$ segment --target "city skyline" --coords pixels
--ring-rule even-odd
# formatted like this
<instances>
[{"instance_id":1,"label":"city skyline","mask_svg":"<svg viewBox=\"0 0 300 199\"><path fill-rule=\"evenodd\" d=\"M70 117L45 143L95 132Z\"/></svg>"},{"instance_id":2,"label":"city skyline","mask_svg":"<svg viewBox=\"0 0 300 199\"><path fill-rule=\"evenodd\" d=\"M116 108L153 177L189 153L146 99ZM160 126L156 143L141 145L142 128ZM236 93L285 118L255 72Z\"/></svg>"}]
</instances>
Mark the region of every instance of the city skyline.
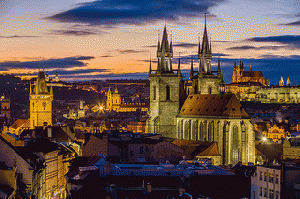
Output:
<instances>
[{"instance_id":1,"label":"city skyline","mask_svg":"<svg viewBox=\"0 0 300 199\"><path fill-rule=\"evenodd\" d=\"M204 26L204 13L207 13L207 29L212 43L213 59L212 66L216 66L217 57L220 56L225 82L230 84L234 61L244 60L246 70L249 70L250 60L253 65L253 70L260 70L274 84L278 84L281 76L286 80L289 75L292 85L300 84L300 80L296 79L300 64L300 37L297 33L300 23L299 1L277 1L247 0L239 1L235 0L227 1L222 0L206 1L198 0L190 1L182 0L160 1L129 1L107 0L99 1L67 0L61 1L55 0L44 2L40 0L26 1L15 0L11 1L1 0L0 5L1 27L0 40L0 73L13 73L17 75L36 75L38 71L42 69L49 72L52 78L57 70L61 80L71 81L116 78L129 78L146 79L148 75L150 53L155 66L157 39L161 39L163 27L167 26L169 37L173 42L174 51L173 68L177 67L179 52L182 58L182 70L187 74L190 67L190 58L196 59L198 39L202 37ZM194 63L196 68L198 64Z\"/></svg>"}]
</instances>

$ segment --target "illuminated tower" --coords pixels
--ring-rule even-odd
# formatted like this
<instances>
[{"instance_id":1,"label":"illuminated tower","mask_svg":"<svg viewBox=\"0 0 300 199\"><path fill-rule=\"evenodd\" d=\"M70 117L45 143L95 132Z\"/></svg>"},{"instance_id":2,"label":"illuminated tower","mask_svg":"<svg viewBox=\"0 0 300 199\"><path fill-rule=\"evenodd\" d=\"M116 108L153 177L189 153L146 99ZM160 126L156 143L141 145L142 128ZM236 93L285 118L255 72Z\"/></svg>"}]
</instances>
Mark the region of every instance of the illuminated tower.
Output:
<instances>
[{"instance_id":1,"label":"illuminated tower","mask_svg":"<svg viewBox=\"0 0 300 199\"><path fill-rule=\"evenodd\" d=\"M202 46L199 41L198 51L199 69L198 74L198 78L193 80L193 85L196 94L219 94L220 90L221 74L220 66L220 62L218 60L218 70L216 71L212 71L211 64L212 57L211 42L209 42L206 25L206 14L205 17L205 24L202 42Z\"/></svg>"},{"instance_id":2,"label":"illuminated tower","mask_svg":"<svg viewBox=\"0 0 300 199\"><path fill-rule=\"evenodd\" d=\"M180 64L175 71L172 67L172 61L173 53L172 40L169 44L167 31L166 26L164 28L161 45L158 40L157 54L158 62L157 66L157 70L152 70L150 61L150 65L149 75L150 85L150 107L149 118L147 122L148 128L148 133L157 133L161 134L166 137L176 137L176 116L179 112L181 104L181 97L184 92L183 87L182 76L180 70Z\"/></svg>"},{"instance_id":3,"label":"illuminated tower","mask_svg":"<svg viewBox=\"0 0 300 199\"><path fill-rule=\"evenodd\" d=\"M30 101L30 128L32 129L38 126L50 125L51 127L52 123L52 108L53 94L53 90L51 86L50 91L49 91L46 85L45 76L44 71L39 71L37 79L34 87L32 91L32 87L30 84L30 93L29 97Z\"/></svg>"},{"instance_id":4,"label":"illuminated tower","mask_svg":"<svg viewBox=\"0 0 300 199\"><path fill-rule=\"evenodd\" d=\"M6 118L10 119L10 100L3 95L2 97L1 95L1 115L6 117Z\"/></svg>"}]
</instances>

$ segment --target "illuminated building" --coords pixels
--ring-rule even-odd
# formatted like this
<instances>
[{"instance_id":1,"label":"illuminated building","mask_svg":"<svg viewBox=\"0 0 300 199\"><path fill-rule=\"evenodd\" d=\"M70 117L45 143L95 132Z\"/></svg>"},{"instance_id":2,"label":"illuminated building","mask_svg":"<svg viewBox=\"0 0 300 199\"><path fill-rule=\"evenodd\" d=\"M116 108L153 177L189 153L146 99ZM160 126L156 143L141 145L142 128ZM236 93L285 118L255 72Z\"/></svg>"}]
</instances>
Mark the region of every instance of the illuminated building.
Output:
<instances>
[{"instance_id":1,"label":"illuminated building","mask_svg":"<svg viewBox=\"0 0 300 199\"><path fill-rule=\"evenodd\" d=\"M167 31L165 26L161 45L158 41L157 55L158 59L157 70L152 70L150 61L150 70L149 74L150 86L150 107L149 118L147 122L148 128L148 133L158 133L166 137L178 139L215 142L218 144L213 148L219 150L215 153L220 155L220 161L216 161L215 164L234 164L241 162L245 164L255 161L255 151L254 140L255 136L249 115L247 114L234 94L225 94L225 84L222 77L219 59L218 64L218 69L213 71L211 65L212 53L205 22L203 38L198 50L199 71L194 71L192 66L189 81L191 85L189 92L184 90L180 66L180 58L177 71L172 68L172 59L173 55L172 40L169 45ZM209 155L204 154L205 158Z\"/></svg>"},{"instance_id":2,"label":"illuminated building","mask_svg":"<svg viewBox=\"0 0 300 199\"><path fill-rule=\"evenodd\" d=\"M33 90L32 89L30 84L30 93L29 97L30 101L30 128L32 129L38 126L50 125L51 127L52 123L52 111L53 91L51 86L50 90L49 92L45 79L45 75L43 71L40 71Z\"/></svg>"},{"instance_id":3,"label":"illuminated building","mask_svg":"<svg viewBox=\"0 0 300 199\"><path fill-rule=\"evenodd\" d=\"M134 112L138 110L141 110L142 112L146 112L148 111L148 107L143 103L125 103L123 99L123 102L121 102L121 95L118 90L116 86L116 88L113 94L109 86L109 89L107 93L106 108L108 111L123 112Z\"/></svg>"}]
</instances>

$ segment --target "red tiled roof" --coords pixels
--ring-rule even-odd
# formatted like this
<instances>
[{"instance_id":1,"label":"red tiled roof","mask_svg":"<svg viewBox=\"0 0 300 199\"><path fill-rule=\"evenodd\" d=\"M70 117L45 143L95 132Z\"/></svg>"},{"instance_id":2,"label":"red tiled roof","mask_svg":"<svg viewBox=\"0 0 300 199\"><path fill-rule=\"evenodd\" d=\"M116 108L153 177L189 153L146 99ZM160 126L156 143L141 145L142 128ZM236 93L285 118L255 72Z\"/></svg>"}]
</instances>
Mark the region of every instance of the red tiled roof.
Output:
<instances>
[{"instance_id":1,"label":"red tiled roof","mask_svg":"<svg viewBox=\"0 0 300 199\"><path fill-rule=\"evenodd\" d=\"M224 95L216 94L196 94L192 95L189 95L181 109L179 116L193 115L194 116L213 116L246 117L250 117L242 107L239 100L238 100L234 94L222 94Z\"/></svg>"}]
</instances>

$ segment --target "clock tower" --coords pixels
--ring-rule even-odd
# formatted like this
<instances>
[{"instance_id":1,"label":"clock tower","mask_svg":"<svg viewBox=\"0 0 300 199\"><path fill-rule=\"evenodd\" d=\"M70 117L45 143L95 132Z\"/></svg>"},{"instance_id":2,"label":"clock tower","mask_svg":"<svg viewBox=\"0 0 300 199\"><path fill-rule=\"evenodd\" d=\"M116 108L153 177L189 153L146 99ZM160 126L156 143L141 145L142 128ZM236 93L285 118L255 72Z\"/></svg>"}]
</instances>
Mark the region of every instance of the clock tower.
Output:
<instances>
[{"instance_id":1,"label":"clock tower","mask_svg":"<svg viewBox=\"0 0 300 199\"><path fill-rule=\"evenodd\" d=\"M52 125L52 108L53 94L53 90L51 86L50 91L49 91L46 84L45 75L43 71L39 71L37 79L34 87L32 91L32 87L30 84L30 93L29 97L30 101L30 128L33 129L38 126L42 126L47 125L47 126Z\"/></svg>"}]
</instances>

